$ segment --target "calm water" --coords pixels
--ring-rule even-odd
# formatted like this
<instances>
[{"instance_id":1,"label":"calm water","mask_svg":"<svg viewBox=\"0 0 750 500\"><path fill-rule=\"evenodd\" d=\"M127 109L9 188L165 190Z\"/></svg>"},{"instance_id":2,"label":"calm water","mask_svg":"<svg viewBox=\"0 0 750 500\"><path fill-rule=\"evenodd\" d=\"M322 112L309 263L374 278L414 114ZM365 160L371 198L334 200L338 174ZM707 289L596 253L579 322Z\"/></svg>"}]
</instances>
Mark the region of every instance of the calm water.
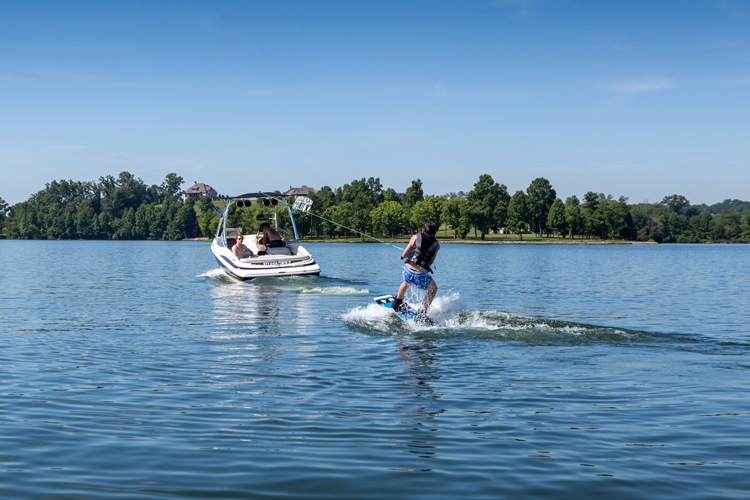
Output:
<instances>
[{"instance_id":1,"label":"calm water","mask_svg":"<svg viewBox=\"0 0 750 500\"><path fill-rule=\"evenodd\" d=\"M309 244L322 267L323 276L237 283L220 275L206 242L0 242L0 496L10 498L227 498L321 499L380 498L624 498L674 499L745 498L750 490L750 246L442 246L435 276L440 288L433 312L439 326L415 331L373 304L372 296L395 292L400 281L399 251L384 245Z\"/></svg>"}]
</instances>

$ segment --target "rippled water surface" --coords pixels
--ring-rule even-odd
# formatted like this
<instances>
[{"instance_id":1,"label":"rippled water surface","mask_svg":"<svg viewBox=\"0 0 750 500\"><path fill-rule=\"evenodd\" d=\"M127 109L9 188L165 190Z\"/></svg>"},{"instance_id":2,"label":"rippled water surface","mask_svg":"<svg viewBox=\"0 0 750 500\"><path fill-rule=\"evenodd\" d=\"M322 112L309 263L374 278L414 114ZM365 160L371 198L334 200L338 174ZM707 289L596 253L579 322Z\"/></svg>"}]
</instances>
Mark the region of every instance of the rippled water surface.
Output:
<instances>
[{"instance_id":1,"label":"rippled water surface","mask_svg":"<svg viewBox=\"0 0 750 500\"><path fill-rule=\"evenodd\" d=\"M323 271L321 276L236 282L221 275L205 242L0 242L0 496L10 498L272 498L276 499L423 498L635 498L666 499L745 498L750 488L750 246L679 245L643 246L549 246L443 245L434 275L440 288L432 313L437 325L414 329L372 302L373 296L395 292L400 282L399 251L379 244L309 244Z\"/></svg>"}]
</instances>

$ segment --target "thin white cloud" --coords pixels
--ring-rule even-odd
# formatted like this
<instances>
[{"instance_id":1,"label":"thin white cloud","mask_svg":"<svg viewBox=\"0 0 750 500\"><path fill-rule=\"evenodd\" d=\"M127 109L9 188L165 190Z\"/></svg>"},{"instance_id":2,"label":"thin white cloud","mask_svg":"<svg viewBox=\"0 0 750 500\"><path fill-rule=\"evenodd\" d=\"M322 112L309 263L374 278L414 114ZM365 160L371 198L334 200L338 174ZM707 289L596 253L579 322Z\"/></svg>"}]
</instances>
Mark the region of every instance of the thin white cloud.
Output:
<instances>
[{"instance_id":1,"label":"thin white cloud","mask_svg":"<svg viewBox=\"0 0 750 500\"><path fill-rule=\"evenodd\" d=\"M618 93L626 95L630 95L647 92L669 89L675 86L674 82L670 79L664 78L657 78L651 79L625 81L609 86L609 89Z\"/></svg>"}]
</instances>

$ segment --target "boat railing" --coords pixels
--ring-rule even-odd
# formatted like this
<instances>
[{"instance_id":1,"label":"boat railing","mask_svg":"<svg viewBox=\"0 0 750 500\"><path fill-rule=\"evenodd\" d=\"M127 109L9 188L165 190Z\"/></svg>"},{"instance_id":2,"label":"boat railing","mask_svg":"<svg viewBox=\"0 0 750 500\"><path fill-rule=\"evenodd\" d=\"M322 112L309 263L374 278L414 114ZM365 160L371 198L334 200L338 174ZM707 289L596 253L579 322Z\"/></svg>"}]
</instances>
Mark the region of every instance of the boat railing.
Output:
<instances>
[{"instance_id":1,"label":"boat railing","mask_svg":"<svg viewBox=\"0 0 750 500\"><path fill-rule=\"evenodd\" d=\"M290 233L286 230L282 228L277 228L278 231L287 235L288 239L282 235L282 238L288 242L286 243L298 243L298 240Z\"/></svg>"}]
</instances>

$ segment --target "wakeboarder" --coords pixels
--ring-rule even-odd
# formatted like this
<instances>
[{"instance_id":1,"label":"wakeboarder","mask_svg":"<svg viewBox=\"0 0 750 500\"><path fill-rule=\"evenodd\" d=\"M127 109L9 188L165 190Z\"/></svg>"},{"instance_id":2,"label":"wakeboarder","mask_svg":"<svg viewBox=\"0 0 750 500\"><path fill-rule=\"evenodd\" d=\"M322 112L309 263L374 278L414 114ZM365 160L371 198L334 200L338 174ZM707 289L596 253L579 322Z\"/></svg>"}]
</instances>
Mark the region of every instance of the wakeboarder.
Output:
<instances>
[{"instance_id":1,"label":"wakeboarder","mask_svg":"<svg viewBox=\"0 0 750 500\"><path fill-rule=\"evenodd\" d=\"M400 259L407 259L403 266L402 271L404 280L399 288L398 293L392 304L392 308L397 312L403 312L407 310L407 306L403 301L406 292L411 284L420 289L428 292L417 315L426 315L427 310L434 298L438 288L435 281L429 274L433 272L431 266L440 248L439 243L436 238L437 227L434 222L428 221L423 225L422 232L412 236Z\"/></svg>"}]
</instances>

